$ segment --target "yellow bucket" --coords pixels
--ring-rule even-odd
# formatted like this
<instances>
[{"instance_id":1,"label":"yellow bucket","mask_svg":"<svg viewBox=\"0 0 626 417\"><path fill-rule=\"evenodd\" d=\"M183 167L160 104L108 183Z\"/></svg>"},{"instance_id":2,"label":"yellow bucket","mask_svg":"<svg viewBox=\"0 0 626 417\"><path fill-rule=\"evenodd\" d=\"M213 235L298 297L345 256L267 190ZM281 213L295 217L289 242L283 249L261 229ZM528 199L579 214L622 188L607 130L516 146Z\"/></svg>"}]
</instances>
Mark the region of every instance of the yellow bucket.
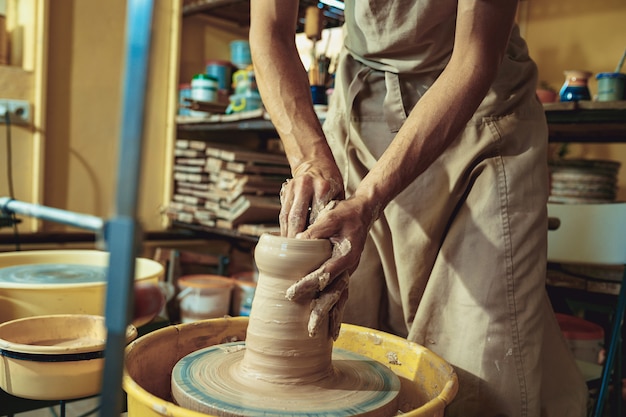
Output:
<instances>
[{"instance_id":1,"label":"yellow bucket","mask_svg":"<svg viewBox=\"0 0 626 417\"><path fill-rule=\"evenodd\" d=\"M128 417L172 416L177 417L199 417L208 415L177 406L172 402L170 380L171 371L181 358L199 349L213 345L245 339L248 321L247 317L212 319L168 327L150 333L134 341L127 347L123 381L123 388L127 394ZM445 407L451 402L457 393L458 381L452 366L428 349L400 337L358 326L343 324L340 335L334 346L358 353L385 364L398 375L401 381L401 390L399 396L399 410L409 417L427 417L443 416Z\"/></svg>"},{"instance_id":2,"label":"yellow bucket","mask_svg":"<svg viewBox=\"0 0 626 417\"><path fill-rule=\"evenodd\" d=\"M21 318L44 315L63 314L73 314L104 315L106 292L106 282L65 283L61 284L34 284L26 282L0 282L0 323ZM108 267L109 252L94 250L35 250L33 251L9 252L0 254L0 269L14 266L40 264L69 264ZM144 258L137 258L135 265L135 278L136 282L157 284L164 271L163 266L158 262Z\"/></svg>"}]
</instances>

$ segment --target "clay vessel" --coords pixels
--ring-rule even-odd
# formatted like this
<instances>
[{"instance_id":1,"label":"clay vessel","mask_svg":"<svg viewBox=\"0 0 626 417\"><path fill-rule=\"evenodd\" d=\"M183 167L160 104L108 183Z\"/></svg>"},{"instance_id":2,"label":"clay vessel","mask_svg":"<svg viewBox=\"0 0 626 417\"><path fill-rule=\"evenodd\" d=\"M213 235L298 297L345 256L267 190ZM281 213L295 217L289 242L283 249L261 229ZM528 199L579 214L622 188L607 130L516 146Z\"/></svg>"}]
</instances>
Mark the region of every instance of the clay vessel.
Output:
<instances>
[{"instance_id":1,"label":"clay vessel","mask_svg":"<svg viewBox=\"0 0 626 417\"><path fill-rule=\"evenodd\" d=\"M590 92L588 86L588 80L592 74L592 72L576 70L568 70L564 71L565 81L559 93L560 102L573 101L591 100Z\"/></svg>"},{"instance_id":2,"label":"clay vessel","mask_svg":"<svg viewBox=\"0 0 626 417\"><path fill-rule=\"evenodd\" d=\"M362 355L342 349L334 349L327 317L314 337L309 336L308 325L314 293L300 301L288 301L285 294L292 284L316 269L331 256L331 243L327 240L308 240L287 238L266 234L260 238L255 250L255 258L259 274L255 296L252 303L245 341L231 341L197 350L180 359L172 371L172 396L180 406L207 414L228 417L250 416L261 417L317 416L322 417L340 416L385 417L396 415L398 408L398 395L401 385L400 380L391 369Z\"/></svg>"},{"instance_id":3,"label":"clay vessel","mask_svg":"<svg viewBox=\"0 0 626 417\"><path fill-rule=\"evenodd\" d=\"M284 297L287 289L298 280L319 267L331 254L331 243L327 240L307 240L282 237L271 234L263 234L255 249L255 259L259 272L259 277L250 315L246 339L246 349L240 365L241 372L251 377L271 382L306 384L325 378L332 370L332 357L333 341L329 334L328 323L323 323L320 330L316 336L310 338L307 328L310 312L311 299L297 302L289 301Z\"/></svg>"}]
</instances>

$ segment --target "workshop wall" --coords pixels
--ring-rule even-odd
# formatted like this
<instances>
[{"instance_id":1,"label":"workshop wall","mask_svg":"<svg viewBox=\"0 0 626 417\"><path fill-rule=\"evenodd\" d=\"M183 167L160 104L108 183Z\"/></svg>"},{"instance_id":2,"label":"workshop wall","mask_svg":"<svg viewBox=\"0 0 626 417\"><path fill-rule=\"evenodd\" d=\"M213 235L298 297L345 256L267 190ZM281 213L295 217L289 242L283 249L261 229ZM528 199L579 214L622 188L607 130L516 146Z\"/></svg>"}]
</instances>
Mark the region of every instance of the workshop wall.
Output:
<instances>
[{"instance_id":1,"label":"workshop wall","mask_svg":"<svg viewBox=\"0 0 626 417\"><path fill-rule=\"evenodd\" d=\"M239 39L248 39L248 28L234 23L209 17L201 14L184 16L182 22L180 48L180 65L178 73L178 83L190 83L193 76L204 72L207 60L230 60L230 42Z\"/></svg>"},{"instance_id":2,"label":"workshop wall","mask_svg":"<svg viewBox=\"0 0 626 417\"><path fill-rule=\"evenodd\" d=\"M0 5L0 13L4 18L4 32L0 39L3 43L2 47L6 52L4 65L0 65L0 98L22 100L31 104L30 121L31 126L14 126L3 122L0 126L0 187L0 196L41 203L40 181L42 161L42 147L44 140L43 114L40 110L44 92L42 60L45 54L44 40L46 20L43 18L47 4L42 0L1 0ZM32 230L37 227L37 221L25 219L20 226L20 230ZM8 227L0 232L13 232ZM10 171L4 167L13 167Z\"/></svg>"},{"instance_id":3,"label":"workshop wall","mask_svg":"<svg viewBox=\"0 0 626 417\"><path fill-rule=\"evenodd\" d=\"M58 7L51 7L49 15L48 85L47 96L47 136L44 201L46 205L107 218L113 214L115 198L118 148L120 137L126 1L60 0ZM169 176L169 149L172 142L175 107L167 91L176 88L167 83L173 82L169 62L176 44L176 36L171 36L177 22L170 17L177 8L174 2L155 2L149 84L147 98L141 193L138 210L144 228L153 230L163 227L160 211L166 190L166 180ZM54 230L63 226L51 224L45 226L45 230Z\"/></svg>"},{"instance_id":4,"label":"workshop wall","mask_svg":"<svg viewBox=\"0 0 626 417\"><path fill-rule=\"evenodd\" d=\"M532 56L538 64L540 78L558 91L565 80L563 70L580 69L597 73L614 71L626 47L626 0L596 0L592 2L583 0L524 0L519 4L522 15L522 28ZM573 144L569 146L567 157L583 157L589 159L614 159L622 163L618 179L620 188L617 199L626 200L626 144ZM594 78L588 81L592 97L597 91L597 84ZM622 71L626 73L626 64Z\"/></svg>"}]
</instances>

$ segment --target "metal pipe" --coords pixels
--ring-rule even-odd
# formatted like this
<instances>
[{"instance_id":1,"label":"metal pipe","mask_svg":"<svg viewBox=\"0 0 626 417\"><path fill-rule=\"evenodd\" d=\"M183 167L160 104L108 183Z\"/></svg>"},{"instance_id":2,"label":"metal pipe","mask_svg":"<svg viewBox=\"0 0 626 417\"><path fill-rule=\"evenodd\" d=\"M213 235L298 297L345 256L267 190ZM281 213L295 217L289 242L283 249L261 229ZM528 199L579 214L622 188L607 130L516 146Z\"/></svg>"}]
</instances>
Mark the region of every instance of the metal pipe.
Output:
<instances>
[{"instance_id":1,"label":"metal pipe","mask_svg":"<svg viewBox=\"0 0 626 417\"><path fill-rule=\"evenodd\" d=\"M104 225L103 219L95 216L77 213L60 209L44 206L37 204L23 202L12 199L8 197L0 197L0 212L20 214L40 219L54 222L76 227L97 232L101 232Z\"/></svg>"}]
</instances>

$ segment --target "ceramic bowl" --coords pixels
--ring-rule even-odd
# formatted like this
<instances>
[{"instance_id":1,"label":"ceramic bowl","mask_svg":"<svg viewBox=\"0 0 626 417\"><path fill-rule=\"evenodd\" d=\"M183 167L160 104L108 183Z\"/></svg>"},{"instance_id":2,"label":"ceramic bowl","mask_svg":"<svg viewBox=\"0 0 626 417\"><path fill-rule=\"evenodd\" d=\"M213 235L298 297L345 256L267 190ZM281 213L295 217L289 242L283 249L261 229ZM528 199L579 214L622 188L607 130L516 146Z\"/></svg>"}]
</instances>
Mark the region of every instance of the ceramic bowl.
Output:
<instances>
[{"instance_id":1,"label":"ceramic bowl","mask_svg":"<svg viewBox=\"0 0 626 417\"><path fill-rule=\"evenodd\" d=\"M19 397L38 400L67 400L95 395L100 392L106 340L106 329L104 317L95 315L47 315L13 320L0 324L0 388L12 395ZM127 327L126 338L128 344L137 337L137 329L131 325Z\"/></svg>"},{"instance_id":2,"label":"ceramic bowl","mask_svg":"<svg viewBox=\"0 0 626 417\"><path fill-rule=\"evenodd\" d=\"M94 250L35 250L31 251L9 252L0 254L0 323L7 321L28 317L57 314L81 314L104 315L106 288L106 269L109 259L109 252ZM135 265L135 283L152 283L157 284L164 271L163 266L154 260L137 257Z\"/></svg>"}]
</instances>

